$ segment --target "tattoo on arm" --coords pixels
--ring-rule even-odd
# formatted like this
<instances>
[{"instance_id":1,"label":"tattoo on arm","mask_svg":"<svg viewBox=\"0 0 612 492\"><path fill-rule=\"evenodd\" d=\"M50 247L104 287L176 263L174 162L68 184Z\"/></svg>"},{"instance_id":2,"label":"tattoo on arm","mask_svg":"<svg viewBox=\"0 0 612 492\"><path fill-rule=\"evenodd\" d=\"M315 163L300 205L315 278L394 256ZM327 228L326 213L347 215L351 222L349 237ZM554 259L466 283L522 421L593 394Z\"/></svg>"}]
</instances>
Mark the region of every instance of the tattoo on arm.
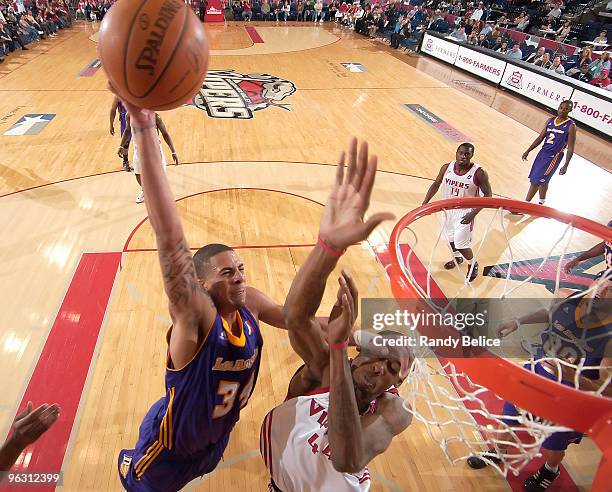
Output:
<instances>
[{"instance_id":1,"label":"tattoo on arm","mask_svg":"<svg viewBox=\"0 0 612 492\"><path fill-rule=\"evenodd\" d=\"M171 304L175 306L189 303L195 294L199 291L207 295L206 291L200 287L198 281L192 256L184 238L181 238L176 244L166 249L160 249L159 256L165 289Z\"/></svg>"}]
</instances>

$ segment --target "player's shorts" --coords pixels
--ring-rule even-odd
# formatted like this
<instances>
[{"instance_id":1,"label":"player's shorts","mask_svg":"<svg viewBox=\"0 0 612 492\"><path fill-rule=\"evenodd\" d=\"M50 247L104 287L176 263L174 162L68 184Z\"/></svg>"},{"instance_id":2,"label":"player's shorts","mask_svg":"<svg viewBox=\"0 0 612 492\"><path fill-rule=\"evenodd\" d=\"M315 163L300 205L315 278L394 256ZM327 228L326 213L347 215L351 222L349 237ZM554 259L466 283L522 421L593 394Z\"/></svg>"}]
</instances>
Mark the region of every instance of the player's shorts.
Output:
<instances>
[{"instance_id":1,"label":"player's shorts","mask_svg":"<svg viewBox=\"0 0 612 492\"><path fill-rule=\"evenodd\" d=\"M583 436L582 432L568 431L566 432L557 432L552 434L542 442L542 448L552 451L565 451L570 444L579 444ZM533 371L537 374L547 378L556 381L556 377L545 369L538 363L533 366L529 363L525 363L523 367L528 370ZM515 417L519 415L517 408L511 402L504 402L503 410L502 414L507 417ZM517 422L513 419L502 419L503 422L511 426L516 426ZM573 382L563 382L562 384L573 386Z\"/></svg>"},{"instance_id":2,"label":"player's shorts","mask_svg":"<svg viewBox=\"0 0 612 492\"><path fill-rule=\"evenodd\" d=\"M469 209L461 209L457 210L449 210L441 214L441 224L445 231L450 242L453 242L457 249L463 249L470 248L472 244L474 221L468 224L461 224L461 221L464 216L472 210Z\"/></svg>"},{"instance_id":3,"label":"player's shorts","mask_svg":"<svg viewBox=\"0 0 612 492\"><path fill-rule=\"evenodd\" d=\"M563 158L563 151L553 154L546 152L540 151L537 155L533 163L529 176L530 182L536 184L543 185L548 183L559 166Z\"/></svg>"},{"instance_id":4,"label":"player's shorts","mask_svg":"<svg viewBox=\"0 0 612 492\"><path fill-rule=\"evenodd\" d=\"M216 443L211 445L205 450L187 457L180 456L160 445L155 448L155 441L151 442L152 427L156 427L158 412L165 412L164 397L152 406L140 426L139 439L135 449L121 450L118 457L118 467L120 480L124 489L131 492L170 492L177 491L193 480L213 471L221 459L229 440L229 433Z\"/></svg>"},{"instance_id":5,"label":"player's shorts","mask_svg":"<svg viewBox=\"0 0 612 492\"><path fill-rule=\"evenodd\" d=\"M140 167L140 161L139 157L138 148L135 144L134 146L133 163L134 173L137 174L141 174ZM162 165L165 171L166 169L167 163L163 152L160 147L161 156L162 160Z\"/></svg>"}]
</instances>

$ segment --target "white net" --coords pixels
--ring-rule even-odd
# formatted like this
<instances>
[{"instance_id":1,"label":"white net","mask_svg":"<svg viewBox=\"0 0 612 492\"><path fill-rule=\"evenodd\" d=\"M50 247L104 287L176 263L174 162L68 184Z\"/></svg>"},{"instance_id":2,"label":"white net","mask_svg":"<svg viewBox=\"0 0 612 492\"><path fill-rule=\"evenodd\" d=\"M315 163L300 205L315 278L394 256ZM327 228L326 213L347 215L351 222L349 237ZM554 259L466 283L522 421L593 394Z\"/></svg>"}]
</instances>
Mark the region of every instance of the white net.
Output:
<instances>
[{"instance_id":1,"label":"white net","mask_svg":"<svg viewBox=\"0 0 612 492\"><path fill-rule=\"evenodd\" d=\"M482 211L476 220L482 229L477 230L478 241L474 249L474 257L465 267L445 270L442 262L453 257L447 225L456 215L444 210L413 222L402 232L396 245L403 277L434 312L452 311L458 298L489 299L528 299L532 302L511 305L511 313L500 308L490 319L514 328L512 334L503 339L498 355L560 384L602 396L609 395L612 367L603 366L601 362L606 346L612 336L612 317L609 301L593 307L601 292L612 292L612 270L603 271L598 277L583 266L580 278L563 271L569 257L576 257L576 250L588 249L602 239L546 217L527 216L521 217L511 216L502 208ZM430 437L436 441L451 463L456 463L476 455L504 476L509 472L516 474L532 459L540 454L540 446L551 434L573 430L540 418L501 399L490 390L477 384L446 359L434 356L428 349L420 349L402 392L408 409L426 426ZM576 314L576 326L581 328L580 315L585 329L559 329L558 322L568 305ZM487 276L470 283L467 279L477 262L486 269ZM531 313L545 313L538 322L520 323L516 320ZM604 268L595 259L589 264L595 271ZM433 240L437 220L439 232ZM515 312L520 305L526 312ZM600 324L593 325L593 316Z\"/></svg>"}]
</instances>

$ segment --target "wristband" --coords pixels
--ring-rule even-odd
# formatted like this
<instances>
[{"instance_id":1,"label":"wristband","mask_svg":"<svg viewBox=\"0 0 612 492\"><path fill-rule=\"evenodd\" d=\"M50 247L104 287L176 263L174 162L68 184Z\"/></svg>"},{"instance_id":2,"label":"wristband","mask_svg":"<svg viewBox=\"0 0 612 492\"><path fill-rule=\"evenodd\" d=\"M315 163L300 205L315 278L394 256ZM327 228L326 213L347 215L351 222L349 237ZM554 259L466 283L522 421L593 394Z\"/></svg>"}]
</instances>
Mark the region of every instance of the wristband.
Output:
<instances>
[{"instance_id":1,"label":"wristband","mask_svg":"<svg viewBox=\"0 0 612 492\"><path fill-rule=\"evenodd\" d=\"M340 251L332 247L328 244L319 236L318 235L318 239L317 243L324 249L333 256L337 258L341 257L345 251L345 250Z\"/></svg>"},{"instance_id":2,"label":"wristband","mask_svg":"<svg viewBox=\"0 0 612 492\"><path fill-rule=\"evenodd\" d=\"M340 350L345 349L347 348L349 343L348 339L347 338L344 342L336 343L329 344L329 348L332 350Z\"/></svg>"}]
</instances>

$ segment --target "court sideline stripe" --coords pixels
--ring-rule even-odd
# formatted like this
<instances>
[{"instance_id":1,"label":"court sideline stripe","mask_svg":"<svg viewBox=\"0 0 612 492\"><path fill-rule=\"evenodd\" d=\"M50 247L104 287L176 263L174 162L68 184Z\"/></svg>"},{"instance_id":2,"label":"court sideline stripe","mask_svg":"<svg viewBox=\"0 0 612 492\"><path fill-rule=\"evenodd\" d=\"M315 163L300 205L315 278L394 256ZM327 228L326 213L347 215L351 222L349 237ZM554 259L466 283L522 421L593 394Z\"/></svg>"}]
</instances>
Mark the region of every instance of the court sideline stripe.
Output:
<instances>
[{"instance_id":1,"label":"court sideline stripe","mask_svg":"<svg viewBox=\"0 0 612 492\"><path fill-rule=\"evenodd\" d=\"M60 472L85 384L99 336L100 331L117 273L121 253L84 253L79 262L22 399L19 409L23 409L28 401L32 401L35 407L44 402L60 404L61 410L60 419L38 441L24 450L11 470L18 473ZM56 488L48 485L27 488L36 491L50 491ZM2 486L0 491L12 490L7 486Z\"/></svg>"}]
</instances>

